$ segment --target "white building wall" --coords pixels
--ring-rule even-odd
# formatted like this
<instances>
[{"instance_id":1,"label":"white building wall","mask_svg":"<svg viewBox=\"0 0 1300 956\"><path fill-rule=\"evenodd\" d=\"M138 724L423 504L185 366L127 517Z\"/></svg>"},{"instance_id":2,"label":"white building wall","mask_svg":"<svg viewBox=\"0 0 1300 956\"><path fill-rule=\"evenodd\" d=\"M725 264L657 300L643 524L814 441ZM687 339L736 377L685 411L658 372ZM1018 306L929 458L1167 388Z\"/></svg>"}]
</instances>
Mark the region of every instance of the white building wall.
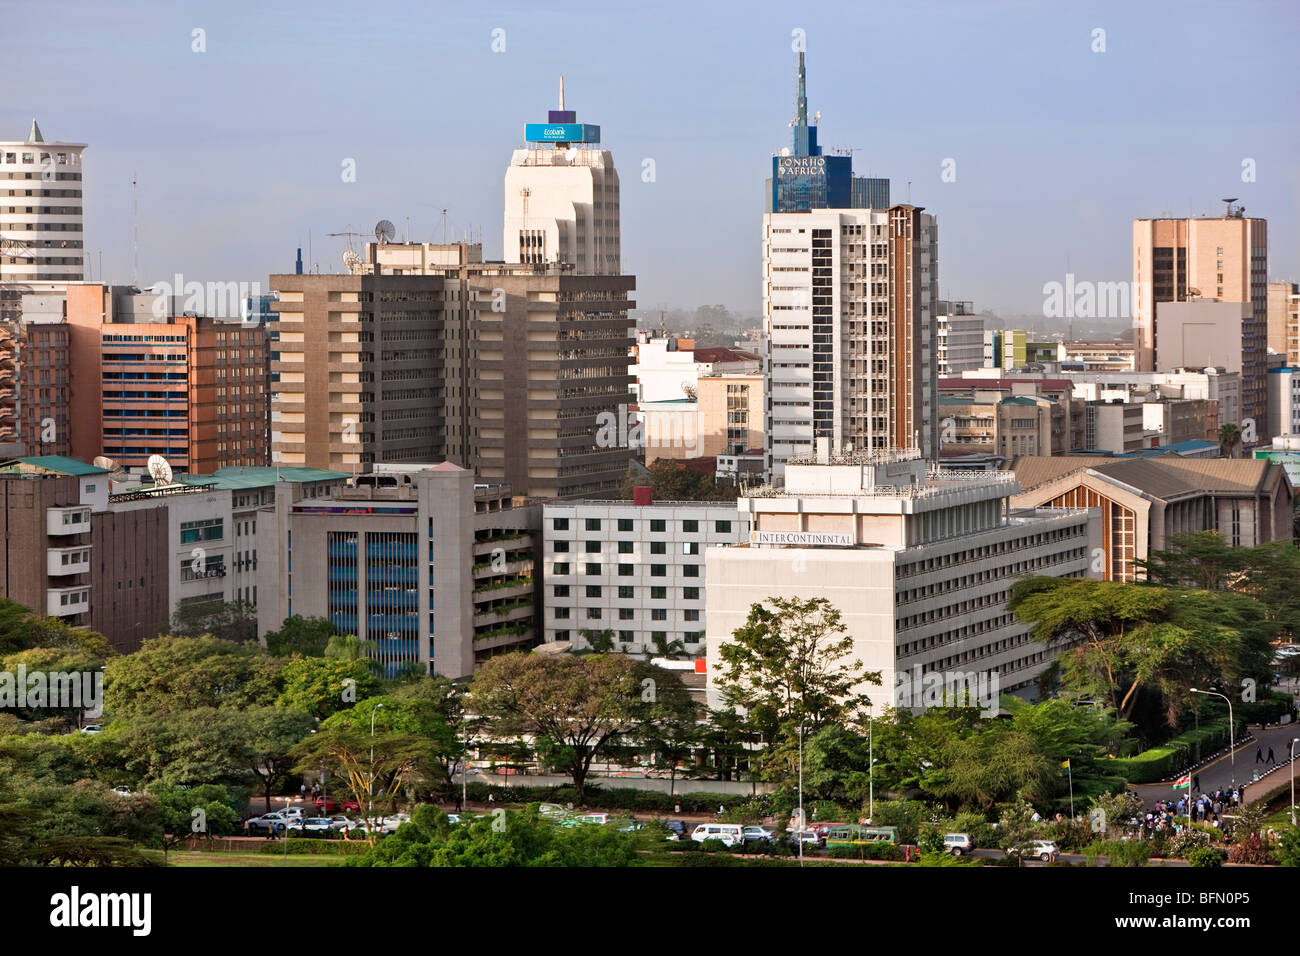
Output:
<instances>
[{"instance_id":1,"label":"white building wall","mask_svg":"<svg viewBox=\"0 0 1300 956\"><path fill-rule=\"evenodd\" d=\"M667 641L681 641L686 652L698 654L704 651L706 557L720 547L748 539L749 523L731 504L679 502L638 506L627 502L546 504L543 510L544 562L543 625L546 641L571 640L578 647L587 646L579 631L614 630L616 651L636 653L655 652L652 634L661 631ZM588 574L588 563L601 566L598 574ZM696 522L696 530L687 530L684 522ZM655 597L655 588L663 588L662 597ZM688 588L699 589L687 597Z\"/></svg>"}]
</instances>

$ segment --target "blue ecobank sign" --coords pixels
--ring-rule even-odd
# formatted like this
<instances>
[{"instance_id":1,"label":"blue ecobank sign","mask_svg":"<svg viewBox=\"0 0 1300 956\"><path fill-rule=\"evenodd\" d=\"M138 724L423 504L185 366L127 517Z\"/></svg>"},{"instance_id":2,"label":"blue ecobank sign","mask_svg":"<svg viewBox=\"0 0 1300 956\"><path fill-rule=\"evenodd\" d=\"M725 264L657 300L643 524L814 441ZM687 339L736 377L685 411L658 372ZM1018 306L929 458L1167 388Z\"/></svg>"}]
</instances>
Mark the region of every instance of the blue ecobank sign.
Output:
<instances>
[{"instance_id":1,"label":"blue ecobank sign","mask_svg":"<svg viewBox=\"0 0 1300 956\"><path fill-rule=\"evenodd\" d=\"M596 125L577 123L526 123L526 140L530 142L600 143L600 127Z\"/></svg>"}]
</instances>

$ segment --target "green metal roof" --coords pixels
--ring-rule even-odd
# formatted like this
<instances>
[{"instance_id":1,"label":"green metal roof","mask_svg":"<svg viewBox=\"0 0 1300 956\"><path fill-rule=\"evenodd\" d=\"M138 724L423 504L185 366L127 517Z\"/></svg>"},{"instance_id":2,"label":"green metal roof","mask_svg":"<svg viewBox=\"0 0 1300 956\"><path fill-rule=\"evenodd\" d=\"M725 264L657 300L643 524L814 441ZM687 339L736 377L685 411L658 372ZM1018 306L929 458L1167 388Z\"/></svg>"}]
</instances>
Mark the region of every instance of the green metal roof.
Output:
<instances>
[{"instance_id":1,"label":"green metal roof","mask_svg":"<svg viewBox=\"0 0 1300 956\"><path fill-rule=\"evenodd\" d=\"M274 486L277 481L304 482L337 481L351 477L350 473L302 467L232 466L219 469L211 475L181 474L176 476L177 480L187 484L210 487L220 490L244 490Z\"/></svg>"},{"instance_id":2,"label":"green metal roof","mask_svg":"<svg viewBox=\"0 0 1300 956\"><path fill-rule=\"evenodd\" d=\"M1001 404L1008 404L1022 406L1037 405L1040 403L1033 398L1022 396L1013 396L1002 399Z\"/></svg>"},{"instance_id":3,"label":"green metal roof","mask_svg":"<svg viewBox=\"0 0 1300 956\"><path fill-rule=\"evenodd\" d=\"M75 459L63 456L35 456L8 460L0 466L0 471L17 472L25 470L23 466L40 469L55 473L79 477L110 473L106 470Z\"/></svg>"}]
</instances>

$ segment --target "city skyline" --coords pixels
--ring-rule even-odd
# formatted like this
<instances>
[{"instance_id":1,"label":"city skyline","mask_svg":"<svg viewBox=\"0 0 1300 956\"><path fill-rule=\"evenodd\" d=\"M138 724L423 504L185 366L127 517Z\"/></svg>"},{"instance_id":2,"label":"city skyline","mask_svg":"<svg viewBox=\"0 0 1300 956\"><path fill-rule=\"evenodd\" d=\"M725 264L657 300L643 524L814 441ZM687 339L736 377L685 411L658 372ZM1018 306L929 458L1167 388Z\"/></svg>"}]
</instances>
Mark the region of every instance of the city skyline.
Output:
<instances>
[{"instance_id":1,"label":"city skyline","mask_svg":"<svg viewBox=\"0 0 1300 956\"><path fill-rule=\"evenodd\" d=\"M611 13L562 16L510 5L489 14L440 14L400 3L371 25L342 8L287 4L274 10L184 11L142 4L132 41L152 55L123 58L115 47L91 42L117 13L72 2L59 20L6 18L13 42L41 48L47 81L0 107L0 140L21 140L35 116L48 139L86 143L86 276L116 282L132 281L132 177L139 181L139 281L143 286L181 272L204 279L260 281L290 270L299 245L309 268L340 273L347 240L326 232L365 232L385 217L415 240L441 241L446 207L448 241L482 235L485 258L500 258L501 179L524 124L553 106L559 75L566 76L569 107L596 121L622 175L623 273L637 275L642 308L690 308L709 301L752 315L760 312L763 183L794 119L796 45L807 42L809 111L819 112L824 149L854 148L855 174L891 178L894 202L911 202L944 219L939 295L1006 313L1040 312L1044 285L1073 275L1095 282L1130 279L1130 227L1136 217L1221 215L1219 199L1230 195L1271 224L1270 279L1295 278L1300 214L1299 134L1286 119L1300 26L1282 4L1256 4L1228 46L1213 28L1209 5L1182 5L1175 23L1161 4L1137 12L1106 3L1063 17L1026 6L927 4L901 11L841 11L821 17L760 6L742 23L712 11ZM96 67L113 72L112 94L85 92ZM1179 85L1157 96L1147 77L1177 76ZM345 35L349 54L317 55ZM1188 138L1214 116L1214 139ZM1259 89L1235 75L1277 78ZM864 71L860 42L879 55ZM1210 56L1217 69L1186 69ZM694 218L713 228L682 230ZM872 74L901 79L875 85Z\"/></svg>"}]
</instances>

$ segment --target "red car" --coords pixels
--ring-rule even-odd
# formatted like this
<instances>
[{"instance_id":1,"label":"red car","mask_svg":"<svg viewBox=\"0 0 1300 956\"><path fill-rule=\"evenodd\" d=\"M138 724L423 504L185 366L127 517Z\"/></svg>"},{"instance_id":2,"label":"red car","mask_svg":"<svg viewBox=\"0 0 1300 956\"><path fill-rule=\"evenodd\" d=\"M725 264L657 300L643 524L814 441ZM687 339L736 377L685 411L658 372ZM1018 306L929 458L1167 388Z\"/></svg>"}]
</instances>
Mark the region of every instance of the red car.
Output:
<instances>
[{"instance_id":1,"label":"red car","mask_svg":"<svg viewBox=\"0 0 1300 956\"><path fill-rule=\"evenodd\" d=\"M318 811L333 812L339 810L340 806L333 798L318 797L314 803ZM359 812L360 808L359 804L355 801L347 800L341 804L342 810L346 812Z\"/></svg>"}]
</instances>

